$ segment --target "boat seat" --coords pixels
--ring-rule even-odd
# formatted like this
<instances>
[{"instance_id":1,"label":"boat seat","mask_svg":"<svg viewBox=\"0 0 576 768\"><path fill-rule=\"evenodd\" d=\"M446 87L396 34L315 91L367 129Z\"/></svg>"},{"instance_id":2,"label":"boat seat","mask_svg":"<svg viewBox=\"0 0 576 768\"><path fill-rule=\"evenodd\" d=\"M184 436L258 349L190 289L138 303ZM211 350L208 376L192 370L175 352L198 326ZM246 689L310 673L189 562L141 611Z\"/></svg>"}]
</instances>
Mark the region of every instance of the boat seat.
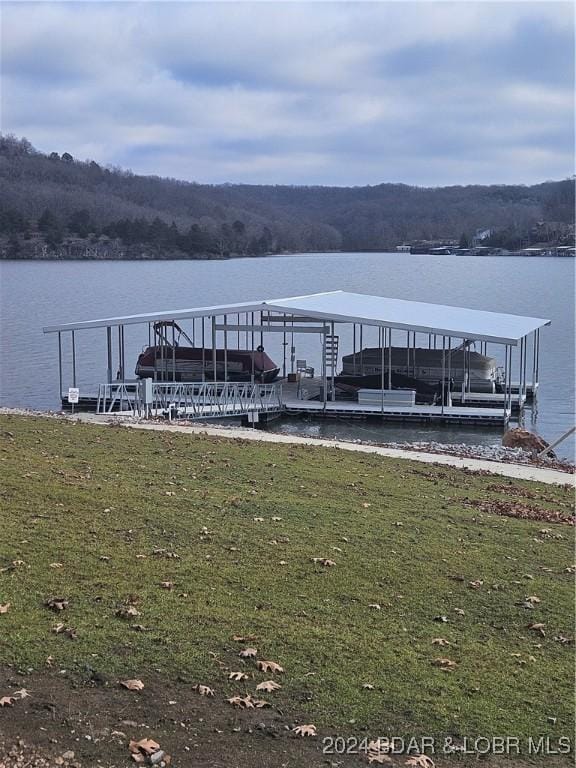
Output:
<instances>
[{"instance_id":1,"label":"boat seat","mask_svg":"<svg viewBox=\"0 0 576 768\"><path fill-rule=\"evenodd\" d=\"M314 378L315 369L312 367L307 365L307 360L296 360L296 372L303 374L304 377L309 378Z\"/></svg>"}]
</instances>

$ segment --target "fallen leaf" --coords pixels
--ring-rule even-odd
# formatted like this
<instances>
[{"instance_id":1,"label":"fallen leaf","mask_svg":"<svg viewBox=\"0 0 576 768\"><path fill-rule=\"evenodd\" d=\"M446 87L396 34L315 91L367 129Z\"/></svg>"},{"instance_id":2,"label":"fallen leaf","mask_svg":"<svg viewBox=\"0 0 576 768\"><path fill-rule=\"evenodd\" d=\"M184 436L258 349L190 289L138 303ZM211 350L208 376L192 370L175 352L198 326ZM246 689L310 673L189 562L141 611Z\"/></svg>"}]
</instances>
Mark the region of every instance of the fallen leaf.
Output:
<instances>
[{"instance_id":1,"label":"fallen leaf","mask_svg":"<svg viewBox=\"0 0 576 768\"><path fill-rule=\"evenodd\" d=\"M253 641L257 639L257 636L252 634L247 634L249 635L233 635L232 640L238 642L242 642Z\"/></svg>"},{"instance_id":2,"label":"fallen leaf","mask_svg":"<svg viewBox=\"0 0 576 768\"><path fill-rule=\"evenodd\" d=\"M0 697L0 707L2 707L13 706L14 702L16 699L14 697L10 696L3 696L5 697Z\"/></svg>"},{"instance_id":3,"label":"fallen leaf","mask_svg":"<svg viewBox=\"0 0 576 768\"><path fill-rule=\"evenodd\" d=\"M447 640L443 638L435 638L433 639L432 640L432 644L442 646L448 646L452 644Z\"/></svg>"},{"instance_id":4,"label":"fallen leaf","mask_svg":"<svg viewBox=\"0 0 576 768\"><path fill-rule=\"evenodd\" d=\"M66 598L60 597L48 597L44 603L45 606L56 612L64 610L69 606L69 602Z\"/></svg>"},{"instance_id":5,"label":"fallen leaf","mask_svg":"<svg viewBox=\"0 0 576 768\"><path fill-rule=\"evenodd\" d=\"M61 569L63 566L63 564L59 562L54 562L49 564L49 567L55 569Z\"/></svg>"},{"instance_id":6,"label":"fallen leaf","mask_svg":"<svg viewBox=\"0 0 576 768\"><path fill-rule=\"evenodd\" d=\"M137 679L129 679L120 681L120 685L125 688L132 691L139 691L144 688L144 684L141 680Z\"/></svg>"},{"instance_id":7,"label":"fallen leaf","mask_svg":"<svg viewBox=\"0 0 576 768\"><path fill-rule=\"evenodd\" d=\"M254 705L250 696L248 695L244 697L237 695L226 700L232 705L241 708L254 708Z\"/></svg>"},{"instance_id":8,"label":"fallen leaf","mask_svg":"<svg viewBox=\"0 0 576 768\"><path fill-rule=\"evenodd\" d=\"M545 637L545 624L543 623L531 623L533 624L529 624L527 628L533 631L540 632L541 636Z\"/></svg>"},{"instance_id":9,"label":"fallen leaf","mask_svg":"<svg viewBox=\"0 0 576 768\"><path fill-rule=\"evenodd\" d=\"M444 671L451 671L456 668L457 664L453 661L447 658L436 658L432 663L433 665L438 667Z\"/></svg>"},{"instance_id":10,"label":"fallen leaf","mask_svg":"<svg viewBox=\"0 0 576 768\"><path fill-rule=\"evenodd\" d=\"M364 683L362 686L363 689L370 690L374 690L374 685L369 683Z\"/></svg>"},{"instance_id":11,"label":"fallen leaf","mask_svg":"<svg viewBox=\"0 0 576 768\"><path fill-rule=\"evenodd\" d=\"M262 517L254 517L253 520L255 522L264 522L264 518Z\"/></svg>"},{"instance_id":12,"label":"fallen leaf","mask_svg":"<svg viewBox=\"0 0 576 768\"><path fill-rule=\"evenodd\" d=\"M160 582L160 587L167 590L170 590L174 588L174 583L170 581L164 581Z\"/></svg>"},{"instance_id":13,"label":"fallen leaf","mask_svg":"<svg viewBox=\"0 0 576 768\"><path fill-rule=\"evenodd\" d=\"M196 684L198 685L193 686L193 690L196 690L200 695L205 696L214 696L214 690L208 686L200 684Z\"/></svg>"},{"instance_id":14,"label":"fallen leaf","mask_svg":"<svg viewBox=\"0 0 576 768\"><path fill-rule=\"evenodd\" d=\"M537 604L541 603L541 599L538 597L534 595L525 598L526 602L532 603L533 604Z\"/></svg>"},{"instance_id":15,"label":"fallen leaf","mask_svg":"<svg viewBox=\"0 0 576 768\"><path fill-rule=\"evenodd\" d=\"M11 605L11 603L6 603L4 604L0 604L0 614L6 614L8 611Z\"/></svg>"},{"instance_id":16,"label":"fallen leaf","mask_svg":"<svg viewBox=\"0 0 576 768\"><path fill-rule=\"evenodd\" d=\"M258 649L249 647L240 651L238 655L243 658L255 658L257 655L257 650Z\"/></svg>"},{"instance_id":17,"label":"fallen leaf","mask_svg":"<svg viewBox=\"0 0 576 768\"><path fill-rule=\"evenodd\" d=\"M117 609L115 613L118 617L125 619L129 619L135 617L140 616L140 612L132 605L126 605L128 606L123 606Z\"/></svg>"},{"instance_id":18,"label":"fallen leaf","mask_svg":"<svg viewBox=\"0 0 576 768\"><path fill-rule=\"evenodd\" d=\"M25 688L21 688L23 689L16 690L13 695L19 699L23 699L31 696L31 694Z\"/></svg>"},{"instance_id":19,"label":"fallen leaf","mask_svg":"<svg viewBox=\"0 0 576 768\"><path fill-rule=\"evenodd\" d=\"M59 623L52 628L52 632L56 634L64 634L72 640L77 639L77 634L76 630L72 627L66 627L64 623Z\"/></svg>"},{"instance_id":20,"label":"fallen leaf","mask_svg":"<svg viewBox=\"0 0 576 768\"><path fill-rule=\"evenodd\" d=\"M440 615L441 616L436 616L432 619L437 622L446 623L449 621L447 617L448 616Z\"/></svg>"},{"instance_id":21,"label":"fallen leaf","mask_svg":"<svg viewBox=\"0 0 576 768\"><path fill-rule=\"evenodd\" d=\"M156 752L160 750L160 744L152 739L144 739L137 741L131 740L129 744L129 751L135 754L140 752L147 756L152 755Z\"/></svg>"},{"instance_id":22,"label":"fallen leaf","mask_svg":"<svg viewBox=\"0 0 576 768\"><path fill-rule=\"evenodd\" d=\"M463 616L465 615L465 611L463 609L459 608L455 608L454 611L457 614Z\"/></svg>"},{"instance_id":23,"label":"fallen leaf","mask_svg":"<svg viewBox=\"0 0 576 768\"><path fill-rule=\"evenodd\" d=\"M275 662L271 661L259 660L261 661L257 661L257 668L266 673L268 672L275 673L283 673L284 669L280 665Z\"/></svg>"},{"instance_id":24,"label":"fallen leaf","mask_svg":"<svg viewBox=\"0 0 576 768\"><path fill-rule=\"evenodd\" d=\"M324 567L332 567L336 565L336 562L327 558L315 557L311 560L316 564L318 564Z\"/></svg>"},{"instance_id":25,"label":"fallen leaf","mask_svg":"<svg viewBox=\"0 0 576 768\"><path fill-rule=\"evenodd\" d=\"M233 680L240 681L248 679L248 675L246 673L239 671L234 671L229 674L228 679Z\"/></svg>"},{"instance_id":26,"label":"fallen leaf","mask_svg":"<svg viewBox=\"0 0 576 768\"><path fill-rule=\"evenodd\" d=\"M304 725L300 725L293 728L292 731L297 735L303 737L312 737L317 735L317 730L315 725L311 724L306 724Z\"/></svg>"},{"instance_id":27,"label":"fallen leaf","mask_svg":"<svg viewBox=\"0 0 576 768\"><path fill-rule=\"evenodd\" d=\"M469 587L473 589L478 589L483 585L484 581L479 579L474 581L469 582Z\"/></svg>"},{"instance_id":28,"label":"fallen leaf","mask_svg":"<svg viewBox=\"0 0 576 768\"><path fill-rule=\"evenodd\" d=\"M376 603L371 603L373 604L369 604L368 606L370 609L381 610L381 605Z\"/></svg>"},{"instance_id":29,"label":"fallen leaf","mask_svg":"<svg viewBox=\"0 0 576 768\"><path fill-rule=\"evenodd\" d=\"M421 754L421 755L412 756L405 761L405 766L412 768L435 768L435 764L432 759L425 755Z\"/></svg>"},{"instance_id":30,"label":"fallen leaf","mask_svg":"<svg viewBox=\"0 0 576 768\"><path fill-rule=\"evenodd\" d=\"M281 688L283 686L272 680L268 680L270 681L266 681L259 683L256 687L256 691L261 691L272 692Z\"/></svg>"},{"instance_id":31,"label":"fallen leaf","mask_svg":"<svg viewBox=\"0 0 576 768\"><path fill-rule=\"evenodd\" d=\"M252 699L252 702L255 708L263 708L271 706L272 705L268 702L264 700L256 699Z\"/></svg>"},{"instance_id":32,"label":"fallen leaf","mask_svg":"<svg viewBox=\"0 0 576 768\"><path fill-rule=\"evenodd\" d=\"M276 522L282 520L282 517L274 516L271 519Z\"/></svg>"}]
</instances>

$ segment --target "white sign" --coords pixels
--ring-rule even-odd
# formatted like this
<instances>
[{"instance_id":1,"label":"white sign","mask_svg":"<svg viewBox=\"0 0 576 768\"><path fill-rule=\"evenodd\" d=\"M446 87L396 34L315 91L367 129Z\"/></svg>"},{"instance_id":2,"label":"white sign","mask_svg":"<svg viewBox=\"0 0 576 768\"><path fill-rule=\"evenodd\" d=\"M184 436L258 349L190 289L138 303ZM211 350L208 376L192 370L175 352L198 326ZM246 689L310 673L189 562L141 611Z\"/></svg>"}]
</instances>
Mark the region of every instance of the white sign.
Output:
<instances>
[{"instance_id":1,"label":"white sign","mask_svg":"<svg viewBox=\"0 0 576 768\"><path fill-rule=\"evenodd\" d=\"M74 387L70 387L68 390L68 402L71 404L77 404L79 401L79 388Z\"/></svg>"}]
</instances>

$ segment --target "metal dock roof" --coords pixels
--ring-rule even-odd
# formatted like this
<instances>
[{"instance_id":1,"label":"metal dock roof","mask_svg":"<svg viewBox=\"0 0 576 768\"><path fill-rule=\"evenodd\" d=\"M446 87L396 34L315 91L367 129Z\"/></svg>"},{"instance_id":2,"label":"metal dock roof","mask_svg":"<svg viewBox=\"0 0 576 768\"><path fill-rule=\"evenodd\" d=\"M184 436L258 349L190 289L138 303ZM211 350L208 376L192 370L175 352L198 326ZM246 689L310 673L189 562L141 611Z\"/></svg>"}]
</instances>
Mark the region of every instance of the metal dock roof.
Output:
<instances>
[{"instance_id":1,"label":"metal dock roof","mask_svg":"<svg viewBox=\"0 0 576 768\"><path fill-rule=\"evenodd\" d=\"M184 309L114 317L48 326L43 329L45 333L152 322L163 320L176 320L224 315L268 310L302 315L321 320L362 324L509 344L513 345L533 331L550 324L550 320L539 318L398 299L339 291L333 291L302 296Z\"/></svg>"}]
</instances>

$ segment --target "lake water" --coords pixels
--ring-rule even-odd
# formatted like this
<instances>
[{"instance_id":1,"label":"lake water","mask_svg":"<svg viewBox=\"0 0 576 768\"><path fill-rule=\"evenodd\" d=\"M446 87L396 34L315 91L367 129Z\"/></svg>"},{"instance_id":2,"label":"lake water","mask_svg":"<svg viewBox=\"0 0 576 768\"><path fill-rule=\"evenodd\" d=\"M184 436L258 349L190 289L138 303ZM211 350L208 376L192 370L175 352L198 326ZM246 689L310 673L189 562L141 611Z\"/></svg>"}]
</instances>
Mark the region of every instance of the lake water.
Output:
<instances>
[{"instance_id":1,"label":"lake water","mask_svg":"<svg viewBox=\"0 0 576 768\"><path fill-rule=\"evenodd\" d=\"M540 389L537 419L526 424L551 441L574 424L574 259L432 256L388 253L374 254L321 254L214 261L98 262L0 262L0 404L58 410L57 336L42 334L42 326L85 319L306 294L339 289L356 292L549 318L553 324L541 331ZM385 441L404 440L431 440L492 444L500 443L499 430L466 428L434 429L425 426L380 425L373 422L292 420L276 423L273 428L319 436L336 436ZM105 380L106 364L104 330L77 333L79 386L94 391L94 385ZM127 365L130 370L147 338L147 330L126 327ZM320 368L320 342L314 335L299 337L297 356ZM280 364L283 353L279 338L267 343L267 353ZM346 353L348 339L341 335L340 351ZM573 444L560 451L565 456L572 456ZM364 344L377 342L368 335Z\"/></svg>"}]
</instances>

